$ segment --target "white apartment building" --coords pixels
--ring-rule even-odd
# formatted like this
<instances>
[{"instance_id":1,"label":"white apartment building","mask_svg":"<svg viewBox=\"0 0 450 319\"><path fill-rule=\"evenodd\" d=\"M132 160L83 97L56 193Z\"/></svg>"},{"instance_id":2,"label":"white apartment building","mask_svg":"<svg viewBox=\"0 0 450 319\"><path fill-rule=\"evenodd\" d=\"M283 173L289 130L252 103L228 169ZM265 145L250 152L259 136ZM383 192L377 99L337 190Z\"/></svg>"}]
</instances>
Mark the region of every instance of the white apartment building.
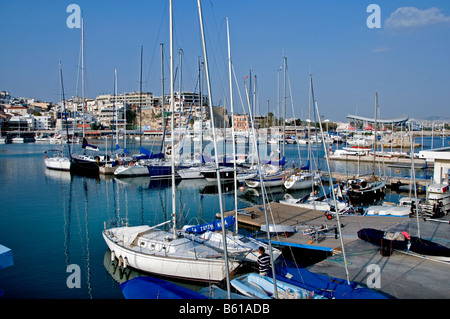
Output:
<instances>
[{"instance_id":1,"label":"white apartment building","mask_svg":"<svg viewBox=\"0 0 450 319\"><path fill-rule=\"evenodd\" d=\"M114 101L123 105L125 103L132 106L137 107L141 106L143 110L144 109L150 109L154 107L154 97L152 93L148 92L133 92L129 93L124 93L116 95L110 94L99 95L96 99L98 106L102 105L106 103L114 103Z\"/></svg>"},{"instance_id":2,"label":"white apartment building","mask_svg":"<svg viewBox=\"0 0 450 319\"><path fill-rule=\"evenodd\" d=\"M48 130L52 129L52 121L51 117L47 116L34 116L34 130Z\"/></svg>"}]
</instances>

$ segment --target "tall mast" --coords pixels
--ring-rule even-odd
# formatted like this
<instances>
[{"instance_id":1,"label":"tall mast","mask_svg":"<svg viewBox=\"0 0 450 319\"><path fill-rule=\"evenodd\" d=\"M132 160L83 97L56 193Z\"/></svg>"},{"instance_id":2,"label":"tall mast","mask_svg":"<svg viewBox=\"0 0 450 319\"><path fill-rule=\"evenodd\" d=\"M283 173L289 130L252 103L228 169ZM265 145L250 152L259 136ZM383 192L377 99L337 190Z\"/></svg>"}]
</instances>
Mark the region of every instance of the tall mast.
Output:
<instances>
[{"instance_id":1,"label":"tall mast","mask_svg":"<svg viewBox=\"0 0 450 319\"><path fill-rule=\"evenodd\" d=\"M215 153L215 157L216 171L218 187L218 192L222 229L224 252L225 261L226 283L227 289L228 299L231 299L230 284L229 268L228 263L228 257L226 237L226 231L225 227L223 207L222 198L222 190L219 165L218 152L214 120L213 103L212 98L208 64L207 52L203 24L202 11L201 4L201 0L197 0L199 18L200 22L201 33L204 58L206 79L208 95L208 100L210 112L211 123L213 135L213 141Z\"/></svg>"},{"instance_id":2,"label":"tall mast","mask_svg":"<svg viewBox=\"0 0 450 319\"><path fill-rule=\"evenodd\" d=\"M179 68L180 72L179 79L179 128L181 128L181 122L182 104L182 56L183 50L181 49L179 49L179 61L180 65ZM179 140L181 144L181 131L178 132L180 132L179 136Z\"/></svg>"},{"instance_id":3,"label":"tall mast","mask_svg":"<svg viewBox=\"0 0 450 319\"><path fill-rule=\"evenodd\" d=\"M284 62L284 90L283 109L283 138L282 155L284 158L285 154L285 143L286 139L285 134L286 113L286 72L287 58L285 57L283 58Z\"/></svg>"},{"instance_id":4,"label":"tall mast","mask_svg":"<svg viewBox=\"0 0 450 319\"><path fill-rule=\"evenodd\" d=\"M61 132L62 130L62 114L67 112L66 108L65 99L64 86L62 69L61 62L59 62L60 77L61 85L62 97L63 107L64 111L61 110ZM66 133L67 139L69 139L68 125L67 120L68 114L65 115ZM68 144L69 152L69 158L71 154L71 152L70 143L66 143ZM19 123L20 125L20 120Z\"/></svg>"},{"instance_id":5,"label":"tall mast","mask_svg":"<svg viewBox=\"0 0 450 319\"><path fill-rule=\"evenodd\" d=\"M81 31L81 47L82 45L81 51L82 49L81 57L82 63L81 61L82 67L81 71L82 75L82 97L83 117L83 128L82 126L83 139L85 136L85 70L84 51L84 18L82 18Z\"/></svg>"},{"instance_id":6,"label":"tall mast","mask_svg":"<svg viewBox=\"0 0 450 319\"><path fill-rule=\"evenodd\" d=\"M409 123L410 133L410 149L411 155L410 153L411 161L411 174L413 178L414 192L415 203L416 217L418 232L417 237L421 237L418 208L417 190L415 176L414 152L414 147L412 133L411 127L411 123Z\"/></svg>"},{"instance_id":7,"label":"tall mast","mask_svg":"<svg viewBox=\"0 0 450 319\"><path fill-rule=\"evenodd\" d=\"M162 114L163 138L162 140L160 153L163 153L164 149L165 139L166 130L165 117L165 107L164 78L164 58L163 43L160 44L161 58L161 89L162 95L161 100L162 108L161 106Z\"/></svg>"},{"instance_id":8,"label":"tall mast","mask_svg":"<svg viewBox=\"0 0 450 319\"><path fill-rule=\"evenodd\" d=\"M230 101L232 121L232 131L233 155L234 163L233 161L234 173L234 183L235 189L234 193L235 205L235 233L237 236L238 230L238 219L237 217L238 213L237 186L237 181L236 158L236 146L235 142L234 119L234 102L233 97L232 74L232 70L231 51L230 42L229 25L228 16L226 19L227 25L227 29L228 51L228 59L229 75L230 97Z\"/></svg>"},{"instance_id":9,"label":"tall mast","mask_svg":"<svg viewBox=\"0 0 450 319\"><path fill-rule=\"evenodd\" d=\"M274 265L273 252L271 240L270 236L270 232L268 214L266 202L264 181L263 180L261 172L261 165L260 160L259 153L257 150L256 155L256 159L261 188L262 198L264 210L265 218L267 232L267 236L269 251L270 260L272 265ZM253 137L253 144L255 145L257 144L256 135L253 118L252 116L252 112L249 99L249 95L246 84L244 82L246 93L247 101L249 108L249 116L251 121L252 133L253 134L249 134ZM276 277L274 270L272 273L273 277L274 289L274 295L276 300L278 296Z\"/></svg>"},{"instance_id":10,"label":"tall mast","mask_svg":"<svg viewBox=\"0 0 450 319\"><path fill-rule=\"evenodd\" d=\"M374 140L374 146L373 165L373 175L375 178L375 162L376 158L377 142L377 122L378 98L378 94L376 91L375 98L375 120L374 135L375 133ZM403 141L403 136L402 139Z\"/></svg>"},{"instance_id":11,"label":"tall mast","mask_svg":"<svg viewBox=\"0 0 450 319\"><path fill-rule=\"evenodd\" d=\"M175 156L174 145L174 85L173 55L173 13L172 0L169 0L170 6L170 67L170 79L171 101L171 147L172 151L171 158L171 166L172 188L172 214L173 226L172 230L173 234L173 238L177 238L176 231L176 211L175 188L175 170L174 159Z\"/></svg>"},{"instance_id":12,"label":"tall mast","mask_svg":"<svg viewBox=\"0 0 450 319\"><path fill-rule=\"evenodd\" d=\"M350 285L350 281L349 276L348 267L344 245L342 235L340 219L339 215L338 204L336 199L336 195L334 190L332 177L331 172L329 156L329 149L326 144L327 144L324 135L319 111L316 100L314 101L320 128L322 140L324 148L327 165L329 180L335 208L336 212L336 218L340 241L344 262L345 269L346 273L346 277L348 285Z\"/></svg>"},{"instance_id":13,"label":"tall mast","mask_svg":"<svg viewBox=\"0 0 450 319\"><path fill-rule=\"evenodd\" d=\"M139 144L141 148L142 142L141 143L142 136L142 114L141 110L142 108L142 73L143 55L143 47L141 44L141 50L140 69L140 80L139 107Z\"/></svg>"},{"instance_id":14,"label":"tall mast","mask_svg":"<svg viewBox=\"0 0 450 319\"><path fill-rule=\"evenodd\" d=\"M118 146L119 142L119 135L118 118L118 112L117 97L117 93L118 89L117 85L118 81L117 76L117 68L115 68L115 103L116 121L116 143Z\"/></svg>"}]
</instances>

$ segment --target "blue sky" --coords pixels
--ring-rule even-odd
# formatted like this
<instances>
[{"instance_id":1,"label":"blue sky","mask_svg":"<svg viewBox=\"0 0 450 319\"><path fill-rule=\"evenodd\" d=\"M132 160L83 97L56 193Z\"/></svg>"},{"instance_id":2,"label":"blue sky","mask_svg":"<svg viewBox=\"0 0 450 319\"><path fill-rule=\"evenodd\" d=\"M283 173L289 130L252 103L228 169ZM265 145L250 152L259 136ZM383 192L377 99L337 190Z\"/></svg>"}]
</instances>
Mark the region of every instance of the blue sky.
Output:
<instances>
[{"instance_id":1,"label":"blue sky","mask_svg":"<svg viewBox=\"0 0 450 319\"><path fill-rule=\"evenodd\" d=\"M336 1L270 0L203 0L202 5L208 45L208 51L214 104L223 104L229 96L227 65L226 16L230 24L232 58L240 90L243 95L243 79L250 71L257 76L259 107L258 113L266 114L268 99L270 111L277 113L277 70L283 63L283 55L287 59L295 116L304 118L308 110L309 73L313 75L314 89L321 115L335 121L345 121L347 114L374 116L375 91L379 94L380 118L392 118L408 115L413 118L439 116L450 119L450 5L449 1L349 0ZM166 60L166 92L169 92L169 31L168 0L94 1L19 0L13 1L0 0L0 10L2 14L0 38L0 90L8 90L15 97L29 97L49 101L57 101L59 97L58 76L58 62L63 64L66 97L76 95L81 29L69 29L66 24L68 4L80 5L85 22L85 43L87 96L93 98L102 93L112 93L114 89L114 68L118 68L118 92L139 91L140 46L144 46L144 89L160 96L160 43L164 43ZM183 48L182 80L183 90L195 90L197 75L197 58L202 55L202 51L196 0L174 0L175 67L178 67L178 49ZM366 21L370 14L366 10L369 4L378 4L381 15L381 28L368 29ZM292 117L291 96L288 91L286 115ZM234 87L237 112L242 110L240 100Z\"/></svg>"}]
</instances>

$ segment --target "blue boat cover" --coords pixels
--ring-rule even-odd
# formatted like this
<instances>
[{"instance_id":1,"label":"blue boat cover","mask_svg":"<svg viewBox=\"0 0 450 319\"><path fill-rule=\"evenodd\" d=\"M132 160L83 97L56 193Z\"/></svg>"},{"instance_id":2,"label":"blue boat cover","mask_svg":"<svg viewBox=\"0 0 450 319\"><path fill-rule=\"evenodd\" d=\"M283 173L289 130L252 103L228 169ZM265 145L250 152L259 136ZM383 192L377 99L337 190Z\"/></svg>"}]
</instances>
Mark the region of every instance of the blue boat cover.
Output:
<instances>
[{"instance_id":1,"label":"blue boat cover","mask_svg":"<svg viewBox=\"0 0 450 319\"><path fill-rule=\"evenodd\" d=\"M343 299L388 299L385 295L373 290L359 286L357 283L351 281L349 286L345 279L337 278L313 273L304 268L295 266L285 266L276 268L276 278L290 283L308 290L312 290L316 293L328 298Z\"/></svg>"},{"instance_id":2,"label":"blue boat cover","mask_svg":"<svg viewBox=\"0 0 450 319\"><path fill-rule=\"evenodd\" d=\"M310 161L308 160L307 164L305 166L301 167L301 171L302 170L308 171L310 168Z\"/></svg>"},{"instance_id":3,"label":"blue boat cover","mask_svg":"<svg viewBox=\"0 0 450 319\"><path fill-rule=\"evenodd\" d=\"M164 157L164 153L157 153L155 154L151 154L149 157L149 159L163 159Z\"/></svg>"},{"instance_id":4,"label":"blue boat cover","mask_svg":"<svg viewBox=\"0 0 450 319\"><path fill-rule=\"evenodd\" d=\"M158 278L138 276L121 284L120 288L123 294L126 299L208 299L207 297L195 291Z\"/></svg>"},{"instance_id":5,"label":"blue boat cover","mask_svg":"<svg viewBox=\"0 0 450 319\"><path fill-rule=\"evenodd\" d=\"M200 234L205 232L208 231L218 231L222 229L222 224L221 219L211 222L186 228L185 232L188 233ZM234 225L235 221L234 216L229 216L225 218L224 217L225 228L230 227Z\"/></svg>"}]
</instances>

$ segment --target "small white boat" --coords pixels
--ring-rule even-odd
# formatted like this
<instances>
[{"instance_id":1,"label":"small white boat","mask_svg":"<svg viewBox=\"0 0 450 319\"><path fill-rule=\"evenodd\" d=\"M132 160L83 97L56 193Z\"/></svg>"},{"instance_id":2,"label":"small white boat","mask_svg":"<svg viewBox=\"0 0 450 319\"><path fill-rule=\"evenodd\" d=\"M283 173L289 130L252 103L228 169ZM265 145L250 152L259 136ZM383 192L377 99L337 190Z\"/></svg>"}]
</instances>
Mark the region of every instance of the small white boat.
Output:
<instances>
[{"instance_id":1,"label":"small white boat","mask_svg":"<svg viewBox=\"0 0 450 319\"><path fill-rule=\"evenodd\" d=\"M19 144L24 143L24 138L22 137L16 137L12 138L12 143L15 143Z\"/></svg>"},{"instance_id":2,"label":"small white boat","mask_svg":"<svg viewBox=\"0 0 450 319\"><path fill-rule=\"evenodd\" d=\"M292 233L296 232L296 230L293 226L278 224L270 224L269 223L268 228L269 233L279 233L281 234ZM266 224L262 224L264 225L261 225L260 230L264 232L267 232L267 228Z\"/></svg>"},{"instance_id":3,"label":"small white boat","mask_svg":"<svg viewBox=\"0 0 450 319\"><path fill-rule=\"evenodd\" d=\"M298 207L325 212L330 212L328 211L334 210L334 202L328 198L321 200L318 198L312 197L305 200L293 198L290 194L286 194L284 199L279 201L281 203L292 206ZM339 211L345 210L349 208L348 204L339 200L337 202Z\"/></svg>"},{"instance_id":4,"label":"small white boat","mask_svg":"<svg viewBox=\"0 0 450 319\"><path fill-rule=\"evenodd\" d=\"M320 176L318 173L306 172L299 172L297 173L289 176L284 182L284 187L287 189L293 190L300 189L305 189L313 187L316 183L320 181Z\"/></svg>"},{"instance_id":5,"label":"small white boat","mask_svg":"<svg viewBox=\"0 0 450 319\"><path fill-rule=\"evenodd\" d=\"M45 164L48 169L60 170L65 171L70 171L71 163L71 162L70 158L62 156L55 156L51 157L48 157L44 159Z\"/></svg>"},{"instance_id":6,"label":"small white boat","mask_svg":"<svg viewBox=\"0 0 450 319\"><path fill-rule=\"evenodd\" d=\"M149 172L147 167L145 164L145 160L139 160L138 162L134 163L135 162L130 162L130 163L118 166L116 170L114 172L114 176L119 178L120 177L132 177L145 176L149 176Z\"/></svg>"},{"instance_id":7,"label":"small white boat","mask_svg":"<svg viewBox=\"0 0 450 319\"><path fill-rule=\"evenodd\" d=\"M71 165L71 160L70 158L63 155L62 151L58 150L50 150L45 152L54 152L53 156L49 156L45 155L44 158L44 162L46 166L48 169L64 171L70 171Z\"/></svg>"},{"instance_id":8,"label":"small white boat","mask_svg":"<svg viewBox=\"0 0 450 319\"><path fill-rule=\"evenodd\" d=\"M270 299L274 298L274 292L275 290L273 278L268 276L264 276L254 273L250 273L231 280L231 285L243 295L260 299ZM322 296L317 295L313 292L280 280L276 280L278 299L327 299Z\"/></svg>"},{"instance_id":9,"label":"small white boat","mask_svg":"<svg viewBox=\"0 0 450 319\"><path fill-rule=\"evenodd\" d=\"M410 207L385 204L381 205L376 205L368 207L365 214L367 216L387 216L408 217L411 212L411 211Z\"/></svg>"}]
</instances>

